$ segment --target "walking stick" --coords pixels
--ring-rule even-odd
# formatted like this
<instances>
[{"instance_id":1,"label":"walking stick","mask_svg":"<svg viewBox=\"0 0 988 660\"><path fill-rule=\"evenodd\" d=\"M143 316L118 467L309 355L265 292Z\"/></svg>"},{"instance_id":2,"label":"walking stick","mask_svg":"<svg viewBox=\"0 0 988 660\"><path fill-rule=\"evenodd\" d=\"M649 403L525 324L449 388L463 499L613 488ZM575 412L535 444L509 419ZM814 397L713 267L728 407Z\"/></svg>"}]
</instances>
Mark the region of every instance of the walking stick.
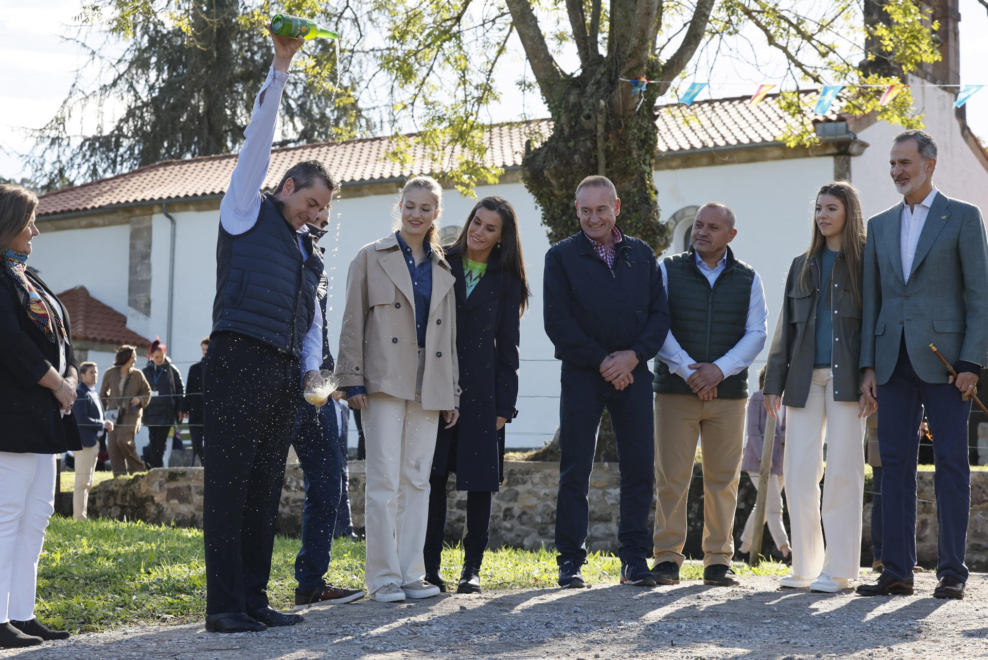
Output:
<instances>
[{"instance_id":1,"label":"walking stick","mask_svg":"<svg viewBox=\"0 0 988 660\"><path fill-rule=\"evenodd\" d=\"M955 381L958 375L956 371L938 350L932 342L929 347L934 353L937 356L947 369L950 375L954 377ZM982 402L981 402L976 395L976 387L971 397L984 414L988 417L988 410Z\"/></svg>"},{"instance_id":2,"label":"walking stick","mask_svg":"<svg viewBox=\"0 0 988 660\"><path fill-rule=\"evenodd\" d=\"M760 486L757 492L755 509L753 515L755 516L753 533L748 562L750 566L754 567L760 564L763 535L766 519L766 510L768 490L768 482L771 470L777 420L771 415L767 415L765 431L763 441L759 480Z\"/></svg>"}]
</instances>

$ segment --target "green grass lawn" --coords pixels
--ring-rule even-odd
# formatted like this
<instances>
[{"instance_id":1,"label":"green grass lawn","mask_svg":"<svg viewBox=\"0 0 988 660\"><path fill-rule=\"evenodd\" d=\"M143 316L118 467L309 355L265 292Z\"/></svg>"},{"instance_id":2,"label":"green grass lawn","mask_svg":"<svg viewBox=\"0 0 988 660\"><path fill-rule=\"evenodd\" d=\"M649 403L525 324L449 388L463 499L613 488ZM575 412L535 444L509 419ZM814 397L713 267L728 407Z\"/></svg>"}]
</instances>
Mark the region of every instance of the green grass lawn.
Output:
<instances>
[{"instance_id":1,"label":"green grass lawn","mask_svg":"<svg viewBox=\"0 0 988 660\"><path fill-rule=\"evenodd\" d=\"M60 473L59 492L71 493L74 489L75 479L75 472L69 471L64 471ZM109 471L95 471L94 476L93 487L107 480L113 479L113 474Z\"/></svg>"},{"instance_id":2,"label":"green grass lawn","mask_svg":"<svg viewBox=\"0 0 988 660\"><path fill-rule=\"evenodd\" d=\"M45 623L75 631L96 631L139 623L163 623L201 619L204 615L205 580L202 531L104 520L81 522L53 516L40 562L37 615ZM506 549L486 553L482 574L485 589L556 588L556 563L553 553L544 550L532 552ZM299 546L299 539L276 537L269 594L274 607L288 609L293 606L294 581L294 558ZM363 587L364 544L340 540L335 543L327 581L347 587ZM582 573L591 584L616 583L621 564L615 556L592 554ZM444 578L455 584L463 558L461 548L446 548L443 558ZM740 576L785 574L786 566L770 562L754 570L743 564L734 564ZM682 578L693 581L702 577L702 562L686 562Z\"/></svg>"}]
</instances>

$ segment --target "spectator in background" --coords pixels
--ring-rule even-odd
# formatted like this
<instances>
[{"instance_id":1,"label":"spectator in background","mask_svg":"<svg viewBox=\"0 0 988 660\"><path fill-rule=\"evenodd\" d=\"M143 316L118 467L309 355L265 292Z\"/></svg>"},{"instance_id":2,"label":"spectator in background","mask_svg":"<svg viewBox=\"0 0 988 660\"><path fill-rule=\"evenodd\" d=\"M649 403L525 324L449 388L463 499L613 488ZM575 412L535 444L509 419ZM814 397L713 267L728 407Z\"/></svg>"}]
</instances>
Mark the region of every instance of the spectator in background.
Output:
<instances>
[{"instance_id":1,"label":"spectator in background","mask_svg":"<svg viewBox=\"0 0 988 660\"><path fill-rule=\"evenodd\" d=\"M77 424L71 412L76 396L77 371L71 341L70 319L64 307L37 275L25 267L32 250L32 239L40 233L35 226L36 195L18 186L0 184L0 649L38 646L44 641L69 638L69 633L50 630L35 619L37 571L48 522L53 512L58 453L81 450Z\"/></svg>"},{"instance_id":2,"label":"spectator in background","mask_svg":"<svg viewBox=\"0 0 988 660\"><path fill-rule=\"evenodd\" d=\"M144 422L148 426L150 442L149 468L164 468L163 459L169 434L180 420L180 411L184 394L184 385L179 371L166 355L166 345L156 338L148 350L149 361L143 371L151 390L151 399L144 414ZM177 449L181 449L180 441ZM178 435L176 428L176 440Z\"/></svg>"},{"instance_id":3,"label":"spectator in background","mask_svg":"<svg viewBox=\"0 0 988 660\"><path fill-rule=\"evenodd\" d=\"M105 373L100 390L100 398L107 416L114 420L114 429L108 434L107 447L114 477L129 473L143 471L147 468L137 454L134 436L141 430L144 409L150 401L151 389L143 373L134 367L137 358L136 347L124 344L117 352L114 362L114 366Z\"/></svg>"},{"instance_id":4,"label":"spectator in background","mask_svg":"<svg viewBox=\"0 0 988 660\"><path fill-rule=\"evenodd\" d=\"M204 466L203 419L203 403L202 399L203 383L203 361L192 364L189 369L185 393L181 409L187 420L193 451L193 456L192 465L197 455L201 466ZM205 337L200 343L203 359L206 356L210 342L210 337Z\"/></svg>"},{"instance_id":5,"label":"spectator in background","mask_svg":"<svg viewBox=\"0 0 988 660\"><path fill-rule=\"evenodd\" d=\"M99 438L114 428L113 422L105 419L103 407L96 388L98 380L98 368L93 362L84 362L80 367L80 383L76 389L76 400L73 406L73 412L80 430L82 449L74 452L75 481L73 499L73 517L77 520L87 520L87 507L89 492L93 484L93 477L99 453Z\"/></svg>"},{"instance_id":6,"label":"spectator in background","mask_svg":"<svg viewBox=\"0 0 988 660\"><path fill-rule=\"evenodd\" d=\"M785 440L785 410L778 414L766 502L766 519L775 544L786 560L790 559L791 551L788 537L783 521L783 507L782 492L784 487L782 470ZM760 473L767 414L764 405L765 366L759 372L759 390L751 394L748 400L746 416L747 420L747 440L743 452L741 470L747 472L756 491L761 490ZM753 510L749 515L741 536L740 559L748 561L755 521Z\"/></svg>"},{"instance_id":7,"label":"spectator in background","mask_svg":"<svg viewBox=\"0 0 988 660\"><path fill-rule=\"evenodd\" d=\"M366 458L365 434L363 428L361 411L358 409L352 409L356 429L358 433L357 456L357 460L365 460Z\"/></svg>"},{"instance_id":8,"label":"spectator in background","mask_svg":"<svg viewBox=\"0 0 988 660\"><path fill-rule=\"evenodd\" d=\"M349 485L348 454L348 428L350 413L349 407L343 396L344 392L337 390L332 395L337 418L338 438L341 466L341 495L337 513L337 521L334 533L334 538L347 537L353 540L360 540L354 533L352 524L351 511L348 489Z\"/></svg>"}]
</instances>

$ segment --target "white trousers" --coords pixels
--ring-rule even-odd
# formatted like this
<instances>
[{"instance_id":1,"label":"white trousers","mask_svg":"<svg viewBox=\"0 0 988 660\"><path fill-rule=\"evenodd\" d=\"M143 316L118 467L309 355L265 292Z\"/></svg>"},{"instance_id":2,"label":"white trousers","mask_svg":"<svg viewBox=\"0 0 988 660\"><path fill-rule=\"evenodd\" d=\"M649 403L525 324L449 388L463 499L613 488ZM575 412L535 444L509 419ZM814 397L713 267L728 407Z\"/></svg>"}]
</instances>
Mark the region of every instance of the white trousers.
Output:
<instances>
[{"instance_id":1,"label":"white trousers","mask_svg":"<svg viewBox=\"0 0 988 660\"><path fill-rule=\"evenodd\" d=\"M783 482L783 476L769 474L766 504L766 519L776 547L780 549L790 544L783 520L783 502L782 498ZM748 517L741 536L741 544L744 549L750 549L755 519L753 510ZM749 473L749 477L756 491L760 491L760 475Z\"/></svg>"},{"instance_id":2,"label":"white trousers","mask_svg":"<svg viewBox=\"0 0 988 660\"><path fill-rule=\"evenodd\" d=\"M366 440L366 480L365 503L366 549L365 577L369 593L374 593L388 584L405 585L425 578L424 547L427 529L431 471L440 415L438 411L423 411L419 396L414 402L379 393L369 395L369 406L361 412Z\"/></svg>"},{"instance_id":3,"label":"white trousers","mask_svg":"<svg viewBox=\"0 0 988 660\"><path fill-rule=\"evenodd\" d=\"M865 458L863 448L865 420L858 418L858 403L834 401L833 381L830 369L815 369L805 408L787 407L786 448L783 471L791 525L792 539L793 575L806 578L815 578L821 574L853 580L859 579ZM824 475L823 447L825 435L827 439L826 477L824 484L822 512L820 482Z\"/></svg>"},{"instance_id":4,"label":"white trousers","mask_svg":"<svg viewBox=\"0 0 988 660\"><path fill-rule=\"evenodd\" d=\"M99 452L99 443L92 447L85 447L81 450L74 452L75 466L75 476L73 498L73 517L77 520L87 520L88 497L93 484L94 474Z\"/></svg>"},{"instance_id":5,"label":"white trousers","mask_svg":"<svg viewBox=\"0 0 988 660\"><path fill-rule=\"evenodd\" d=\"M0 452L0 625L10 620L21 621L31 620L34 616L38 564L49 520L54 510L56 467L56 455Z\"/></svg>"}]
</instances>

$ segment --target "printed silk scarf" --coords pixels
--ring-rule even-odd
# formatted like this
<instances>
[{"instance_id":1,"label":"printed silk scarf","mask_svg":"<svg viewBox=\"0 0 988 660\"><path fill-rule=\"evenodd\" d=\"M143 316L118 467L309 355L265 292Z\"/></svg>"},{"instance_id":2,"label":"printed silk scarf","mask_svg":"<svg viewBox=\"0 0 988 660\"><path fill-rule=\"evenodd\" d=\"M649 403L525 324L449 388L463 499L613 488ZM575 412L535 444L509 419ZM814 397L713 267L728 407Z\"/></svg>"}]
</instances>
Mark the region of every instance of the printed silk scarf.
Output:
<instances>
[{"instance_id":1,"label":"printed silk scarf","mask_svg":"<svg viewBox=\"0 0 988 660\"><path fill-rule=\"evenodd\" d=\"M57 344L59 336L64 336L65 332L59 315L50 312L41 295L27 277L25 267L28 255L6 249L2 256L4 267L17 286L21 301L30 319L45 335L50 342Z\"/></svg>"}]
</instances>

